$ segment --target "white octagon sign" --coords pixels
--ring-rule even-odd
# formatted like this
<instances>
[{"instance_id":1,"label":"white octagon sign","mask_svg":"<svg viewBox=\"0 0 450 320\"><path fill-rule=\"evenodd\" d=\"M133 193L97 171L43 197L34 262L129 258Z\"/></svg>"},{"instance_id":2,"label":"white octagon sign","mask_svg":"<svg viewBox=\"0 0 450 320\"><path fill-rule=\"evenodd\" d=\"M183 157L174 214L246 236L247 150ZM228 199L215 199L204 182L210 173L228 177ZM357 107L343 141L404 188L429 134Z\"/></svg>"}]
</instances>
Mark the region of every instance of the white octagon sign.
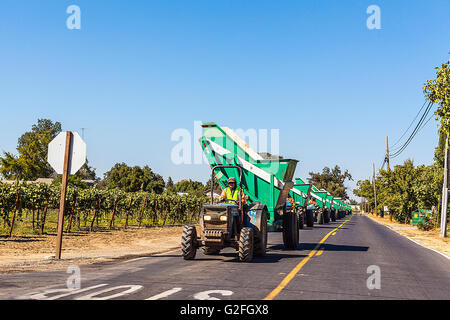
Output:
<instances>
[{"instance_id":1,"label":"white octagon sign","mask_svg":"<svg viewBox=\"0 0 450 320\"><path fill-rule=\"evenodd\" d=\"M66 138L67 132L61 132L49 143L48 150L48 156L47 160L48 162L56 172L58 174L62 174L63 170L65 153ZM76 132L73 132L71 144L71 152L69 158L69 174L75 174L84 164L86 160L86 144Z\"/></svg>"}]
</instances>

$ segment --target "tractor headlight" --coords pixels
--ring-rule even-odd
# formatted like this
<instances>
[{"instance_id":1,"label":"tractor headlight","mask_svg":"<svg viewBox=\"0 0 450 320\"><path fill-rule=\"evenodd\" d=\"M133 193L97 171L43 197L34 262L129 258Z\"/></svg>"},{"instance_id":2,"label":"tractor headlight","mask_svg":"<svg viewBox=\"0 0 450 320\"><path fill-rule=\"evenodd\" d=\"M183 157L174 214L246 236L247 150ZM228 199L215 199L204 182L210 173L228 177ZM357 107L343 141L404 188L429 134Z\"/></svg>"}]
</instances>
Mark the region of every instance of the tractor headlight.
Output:
<instances>
[{"instance_id":1,"label":"tractor headlight","mask_svg":"<svg viewBox=\"0 0 450 320\"><path fill-rule=\"evenodd\" d=\"M207 215L206 215L202 218L206 221L211 221L211 216Z\"/></svg>"},{"instance_id":2,"label":"tractor headlight","mask_svg":"<svg viewBox=\"0 0 450 320\"><path fill-rule=\"evenodd\" d=\"M227 221L227 216L225 215L221 216L220 217L220 221L225 221L223 222Z\"/></svg>"}]
</instances>

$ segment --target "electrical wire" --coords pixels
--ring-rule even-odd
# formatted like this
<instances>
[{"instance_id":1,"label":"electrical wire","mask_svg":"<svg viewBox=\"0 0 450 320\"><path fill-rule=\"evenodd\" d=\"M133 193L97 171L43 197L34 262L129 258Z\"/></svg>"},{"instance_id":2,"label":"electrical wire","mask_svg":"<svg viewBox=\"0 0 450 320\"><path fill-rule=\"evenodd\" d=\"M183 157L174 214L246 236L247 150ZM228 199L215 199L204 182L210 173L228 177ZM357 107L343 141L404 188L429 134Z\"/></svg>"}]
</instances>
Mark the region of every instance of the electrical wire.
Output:
<instances>
[{"instance_id":1,"label":"electrical wire","mask_svg":"<svg viewBox=\"0 0 450 320\"><path fill-rule=\"evenodd\" d=\"M392 145L392 148L395 147L406 134L413 124L424 107L427 101L428 100L426 100L416 115L412 121L409 126L399 139Z\"/></svg>"},{"instance_id":2,"label":"electrical wire","mask_svg":"<svg viewBox=\"0 0 450 320\"><path fill-rule=\"evenodd\" d=\"M393 154L390 154L390 158L394 158L400 155L406 148L424 125L424 122L430 111L432 106L434 104L430 101L427 106L419 121L411 134L407 140L399 149L395 150Z\"/></svg>"}]
</instances>

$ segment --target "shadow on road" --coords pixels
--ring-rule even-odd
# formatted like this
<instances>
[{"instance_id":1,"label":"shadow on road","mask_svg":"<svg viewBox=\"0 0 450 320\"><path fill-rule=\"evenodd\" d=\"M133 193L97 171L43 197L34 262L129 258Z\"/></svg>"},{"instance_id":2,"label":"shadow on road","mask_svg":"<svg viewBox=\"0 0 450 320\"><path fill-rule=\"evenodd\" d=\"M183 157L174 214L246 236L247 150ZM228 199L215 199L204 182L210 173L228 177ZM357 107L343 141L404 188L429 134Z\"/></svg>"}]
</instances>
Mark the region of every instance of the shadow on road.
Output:
<instances>
[{"instance_id":1,"label":"shadow on road","mask_svg":"<svg viewBox=\"0 0 450 320\"><path fill-rule=\"evenodd\" d=\"M329 244L323 243L325 244L321 244L320 249L322 249L325 251L359 251L363 252L368 251L369 247L365 246L359 246L339 245ZM313 250L317 245L317 243L301 243L299 247L301 251L302 250Z\"/></svg>"}]
</instances>

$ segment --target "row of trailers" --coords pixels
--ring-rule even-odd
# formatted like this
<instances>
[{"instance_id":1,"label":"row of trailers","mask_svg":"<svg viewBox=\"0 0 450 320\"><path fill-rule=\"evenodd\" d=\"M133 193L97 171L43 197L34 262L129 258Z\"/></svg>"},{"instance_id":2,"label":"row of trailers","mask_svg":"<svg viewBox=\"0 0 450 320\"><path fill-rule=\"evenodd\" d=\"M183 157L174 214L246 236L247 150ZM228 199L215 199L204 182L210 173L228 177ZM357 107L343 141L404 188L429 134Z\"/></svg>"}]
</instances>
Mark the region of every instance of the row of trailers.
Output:
<instances>
[{"instance_id":1,"label":"row of trailers","mask_svg":"<svg viewBox=\"0 0 450 320\"><path fill-rule=\"evenodd\" d=\"M202 136L200 142L205 156L211 168L211 185L216 178L222 189L226 188L229 177L235 177L243 196L235 203L216 203L213 194L213 184L211 187L211 202L204 205L200 213L198 224L185 226L182 235L182 246L183 258L187 260L194 259L197 249L201 248L204 254L210 255L219 254L222 249L229 247L237 249L239 261L250 262L255 256L262 257L266 253L268 231L281 231L283 235L283 242L286 249L297 249L300 241L299 230L307 227L312 228L316 224L323 224L340 219L351 213L351 207L339 198L335 197L324 189L319 189L300 178L293 179L298 161L293 159L265 159L248 145L242 138L229 128L221 127L214 123L204 123Z\"/></svg>"}]
</instances>

